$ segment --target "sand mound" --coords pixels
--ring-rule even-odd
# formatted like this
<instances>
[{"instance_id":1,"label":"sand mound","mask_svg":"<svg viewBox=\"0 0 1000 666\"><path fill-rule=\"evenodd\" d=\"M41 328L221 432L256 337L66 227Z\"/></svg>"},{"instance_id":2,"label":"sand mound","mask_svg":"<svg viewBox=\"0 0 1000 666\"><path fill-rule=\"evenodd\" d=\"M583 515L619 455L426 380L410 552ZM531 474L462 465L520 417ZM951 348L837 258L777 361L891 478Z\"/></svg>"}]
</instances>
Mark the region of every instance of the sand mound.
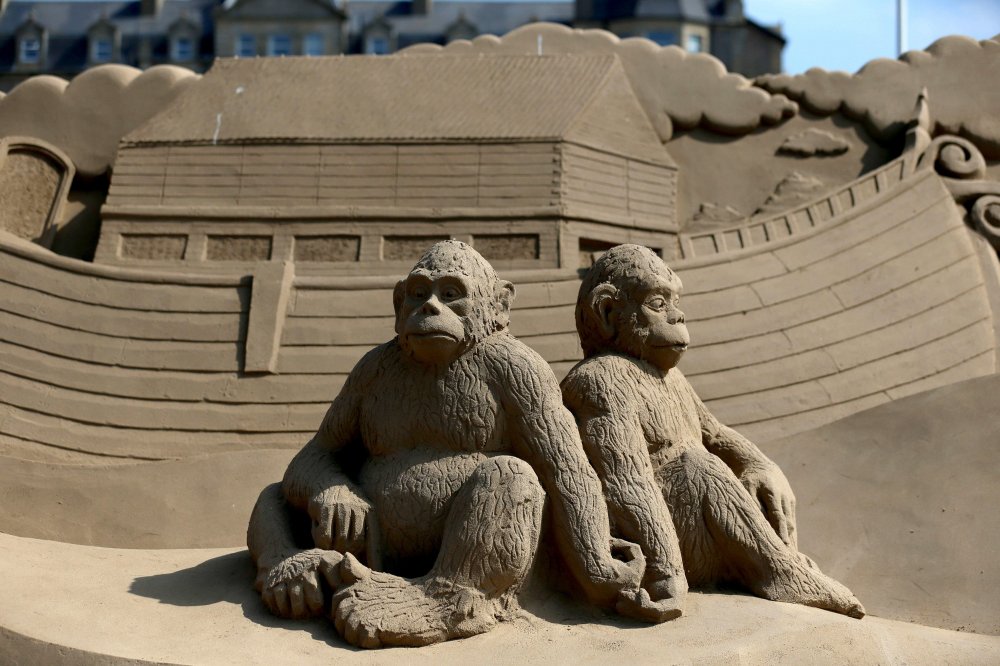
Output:
<instances>
[{"instance_id":1,"label":"sand mound","mask_svg":"<svg viewBox=\"0 0 1000 666\"><path fill-rule=\"evenodd\" d=\"M256 497L266 485L280 480L294 451L228 452L183 460L106 466L74 465L3 459L0 465L0 532L78 544L125 548L180 548L231 547L245 544L247 522Z\"/></svg>"},{"instance_id":2,"label":"sand mound","mask_svg":"<svg viewBox=\"0 0 1000 666\"><path fill-rule=\"evenodd\" d=\"M1000 495L996 474L1000 466L1000 421L996 409L996 396L1000 394L1000 374L956 384L889 403L813 430L761 446L785 471L797 495L801 550L813 556L824 570L848 585L874 615L952 629L1000 634L1000 568L996 564L1000 543L1000 521L996 513Z\"/></svg>"},{"instance_id":3,"label":"sand mound","mask_svg":"<svg viewBox=\"0 0 1000 666\"><path fill-rule=\"evenodd\" d=\"M331 623L320 619L309 622L282 621L269 616L251 588L251 567L246 552L227 550L110 550L0 535L0 574L5 582L0 592L0 663L54 663L115 664L145 662L192 664L363 664L451 664L485 662L500 664L549 663L602 664L614 661L623 663L858 664L913 663L996 663L1000 658L1000 639L870 618L859 621L822 611L743 596L692 594L685 618L658 626L635 624L576 605L555 594L529 606L525 617L485 635L415 650L391 649L374 654L350 649L338 638Z\"/></svg>"}]
</instances>

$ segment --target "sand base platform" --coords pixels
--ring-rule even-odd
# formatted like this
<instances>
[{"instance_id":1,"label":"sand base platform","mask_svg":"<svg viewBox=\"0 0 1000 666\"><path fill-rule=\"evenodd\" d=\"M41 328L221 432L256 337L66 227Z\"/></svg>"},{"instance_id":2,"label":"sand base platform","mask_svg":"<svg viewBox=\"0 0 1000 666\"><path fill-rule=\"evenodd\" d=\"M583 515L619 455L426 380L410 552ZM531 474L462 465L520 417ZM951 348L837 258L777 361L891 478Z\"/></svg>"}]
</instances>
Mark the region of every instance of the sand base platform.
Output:
<instances>
[{"instance_id":1,"label":"sand base platform","mask_svg":"<svg viewBox=\"0 0 1000 666\"><path fill-rule=\"evenodd\" d=\"M1000 663L1000 638L945 630L871 617L859 621L823 611L733 594L691 594L686 617L656 627L635 623L579 605L555 593L528 601L523 618L481 636L418 649L357 650L343 643L327 619L302 622L279 620L269 615L252 589L252 568L246 551L235 549L138 550L98 548L0 534L0 663L9 664L357 664L544 663L548 664L647 663L829 664Z\"/></svg>"}]
</instances>

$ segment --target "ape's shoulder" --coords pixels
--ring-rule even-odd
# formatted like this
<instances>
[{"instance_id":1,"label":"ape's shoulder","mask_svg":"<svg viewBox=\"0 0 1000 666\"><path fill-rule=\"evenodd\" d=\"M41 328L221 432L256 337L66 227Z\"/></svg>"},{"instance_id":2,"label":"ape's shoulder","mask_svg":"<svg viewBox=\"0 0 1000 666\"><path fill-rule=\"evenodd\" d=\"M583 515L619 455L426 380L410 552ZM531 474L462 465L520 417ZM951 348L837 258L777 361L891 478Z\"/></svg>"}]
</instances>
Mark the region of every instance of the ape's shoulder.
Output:
<instances>
[{"instance_id":1,"label":"ape's shoulder","mask_svg":"<svg viewBox=\"0 0 1000 666\"><path fill-rule=\"evenodd\" d=\"M475 351L499 391L527 399L540 398L545 394L554 392L558 396L558 383L550 366L538 353L516 338L504 331L489 336L479 343Z\"/></svg>"},{"instance_id":2,"label":"ape's shoulder","mask_svg":"<svg viewBox=\"0 0 1000 666\"><path fill-rule=\"evenodd\" d=\"M368 384L384 373L386 368L400 361L402 351L397 339L393 339L377 346L366 352L356 364L350 374L350 378L354 384Z\"/></svg>"},{"instance_id":3,"label":"ape's shoulder","mask_svg":"<svg viewBox=\"0 0 1000 666\"><path fill-rule=\"evenodd\" d=\"M488 336L478 344L477 350L492 363L499 363L503 366L509 366L522 371L547 372L551 373L549 366L537 352L513 336L508 332L504 331Z\"/></svg>"},{"instance_id":4,"label":"ape's shoulder","mask_svg":"<svg viewBox=\"0 0 1000 666\"><path fill-rule=\"evenodd\" d=\"M614 353L604 353L583 360L570 371L561 383L563 395L568 404L587 404L597 406L612 401L617 402L621 396L632 394L640 383L645 372L638 361L631 357Z\"/></svg>"}]
</instances>

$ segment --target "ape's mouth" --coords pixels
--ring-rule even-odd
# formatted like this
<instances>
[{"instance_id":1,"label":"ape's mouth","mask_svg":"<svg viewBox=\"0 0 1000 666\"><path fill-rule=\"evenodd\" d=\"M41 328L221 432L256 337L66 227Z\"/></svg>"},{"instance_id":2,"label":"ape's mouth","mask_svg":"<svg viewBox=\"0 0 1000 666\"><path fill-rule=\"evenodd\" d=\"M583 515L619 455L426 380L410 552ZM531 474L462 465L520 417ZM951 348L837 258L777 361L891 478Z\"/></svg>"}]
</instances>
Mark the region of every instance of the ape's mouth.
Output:
<instances>
[{"instance_id":1,"label":"ape's mouth","mask_svg":"<svg viewBox=\"0 0 1000 666\"><path fill-rule=\"evenodd\" d=\"M450 334L438 331L431 331L427 332L412 332L409 336L425 340L446 340L454 342L458 342L458 338Z\"/></svg>"},{"instance_id":2,"label":"ape's mouth","mask_svg":"<svg viewBox=\"0 0 1000 666\"><path fill-rule=\"evenodd\" d=\"M669 344L656 345L657 348L664 349L669 349L676 352L682 352L686 351L688 347L688 343L672 343L674 344L667 343Z\"/></svg>"}]
</instances>

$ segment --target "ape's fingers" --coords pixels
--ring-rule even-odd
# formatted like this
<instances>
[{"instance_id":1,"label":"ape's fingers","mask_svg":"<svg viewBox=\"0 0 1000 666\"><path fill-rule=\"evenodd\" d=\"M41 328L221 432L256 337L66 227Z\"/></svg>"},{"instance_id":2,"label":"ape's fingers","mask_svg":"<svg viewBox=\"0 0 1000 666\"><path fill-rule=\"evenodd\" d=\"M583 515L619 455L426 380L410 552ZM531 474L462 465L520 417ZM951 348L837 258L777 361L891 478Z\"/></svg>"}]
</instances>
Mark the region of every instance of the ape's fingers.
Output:
<instances>
[{"instance_id":1,"label":"ape's fingers","mask_svg":"<svg viewBox=\"0 0 1000 666\"><path fill-rule=\"evenodd\" d=\"M303 583L304 601L311 614L321 614L324 604L323 594L316 576L315 572L309 572L303 579Z\"/></svg>"},{"instance_id":2,"label":"ape's fingers","mask_svg":"<svg viewBox=\"0 0 1000 666\"><path fill-rule=\"evenodd\" d=\"M283 617L289 617L291 612L286 585L282 583L273 588L274 601L279 615Z\"/></svg>"},{"instance_id":3,"label":"ape's fingers","mask_svg":"<svg viewBox=\"0 0 1000 666\"><path fill-rule=\"evenodd\" d=\"M765 486L762 486L760 494L760 499L764 506L765 510L765 515L779 537L783 543L788 544L789 540L788 535L787 520L779 501L771 490Z\"/></svg>"},{"instance_id":4,"label":"ape's fingers","mask_svg":"<svg viewBox=\"0 0 1000 666\"><path fill-rule=\"evenodd\" d=\"M351 512L351 516L349 533L349 537L352 547L352 552L359 551L363 546L363 541L365 529L366 515L365 509L355 508Z\"/></svg>"},{"instance_id":5,"label":"ape's fingers","mask_svg":"<svg viewBox=\"0 0 1000 666\"><path fill-rule=\"evenodd\" d=\"M349 544L349 533L351 522L351 513L349 508L343 505L337 505L334 515L335 516L334 537L334 544L333 549L343 553Z\"/></svg>"},{"instance_id":6,"label":"ape's fingers","mask_svg":"<svg viewBox=\"0 0 1000 666\"><path fill-rule=\"evenodd\" d=\"M333 507L327 506L323 506L320 510L318 519L313 524L312 533L314 544L317 548L328 550L333 549L334 545L333 532Z\"/></svg>"},{"instance_id":7,"label":"ape's fingers","mask_svg":"<svg viewBox=\"0 0 1000 666\"><path fill-rule=\"evenodd\" d=\"M288 588L288 595L292 617L297 618L305 617L306 613L303 588L300 582L292 583Z\"/></svg>"},{"instance_id":8,"label":"ape's fingers","mask_svg":"<svg viewBox=\"0 0 1000 666\"><path fill-rule=\"evenodd\" d=\"M784 509L784 514L786 519L788 538L788 545L797 551L797 532L795 510L795 502L794 498L790 499L786 498L783 503Z\"/></svg>"}]
</instances>

